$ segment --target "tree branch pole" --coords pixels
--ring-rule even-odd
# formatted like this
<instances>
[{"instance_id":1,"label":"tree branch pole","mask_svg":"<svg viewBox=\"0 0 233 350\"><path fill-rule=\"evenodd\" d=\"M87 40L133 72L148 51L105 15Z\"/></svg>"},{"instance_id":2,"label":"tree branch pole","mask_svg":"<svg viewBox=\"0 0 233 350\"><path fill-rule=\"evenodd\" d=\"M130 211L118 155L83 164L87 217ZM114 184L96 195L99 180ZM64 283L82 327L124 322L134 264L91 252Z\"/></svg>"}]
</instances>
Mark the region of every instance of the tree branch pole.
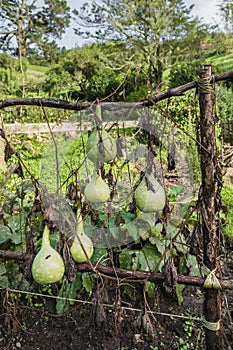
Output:
<instances>
[{"instance_id":1,"label":"tree branch pole","mask_svg":"<svg viewBox=\"0 0 233 350\"><path fill-rule=\"evenodd\" d=\"M8 98L10 99L0 100L0 109L3 109L7 107L17 106L17 105L46 107L53 108L58 108L68 110L72 110L79 111L84 110L90 108L93 104L93 102L69 102L69 101L57 98ZM100 104L103 106L108 106L112 109L117 108L122 105L124 107L130 108L135 108L135 106L147 107L152 106L156 103L165 99L175 96L180 96L190 89L197 88L198 84L197 80L183 85L175 88L169 89L161 93L151 97L145 99L139 102L132 103L116 102L105 102ZM233 70L225 72L212 77L212 81L215 82L233 79Z\"/></svg>"},{"instance_id":2,"label":"tree branch pole","mask_svg":"<svg viewBox=\"0 0 233 350\"><path fill-rule=\"evenodd\" d=\"M216 154L215 117L215 94L212 76L212 67L208 65L201 66L198 93L199 91L200 117L199 125L200 141L203 147L199 148L201 170L202 174L201 197L200 206L202 221L203 249L203 261L205 266L211 271L219 268L218 260L221 250L221 239L219 239L216 219L219 208L217 201L218 181L221 180L216 178L216 169L217 163ZM205 297L204 302L204 316L210 327L206 327L206 342L207 350L219 350L225 348L223 345L222 329L218 329L221 319L221 292L210 286L210 288L205 288L204 293ZM216 325L216 329L211 331L212 325Z\"/></svg>"},{"instance_id":3,"label":"tree branch pole","mask_svg":"<svg viewBox=\"0 0 233 350\"><path fill-rule=\"evenodd\" d=\"M87 263L76 264L77 271L82 272L92 272L102 274L107 277L116 278L121 278L125 280L133 281L138 282L142 282L147 280L154 283L163 282L165 277L162 273L142 271L130 270L115 267L107 266L101 264L93 261L91 265ZM9 251L4 250L0 250L0 259L9 259L28 263L30 264L34 259L35 255L31 254ZM205 278L189 276L182 275L178 275L177 283L186 285L202 287L205 281ZM233 290L233 280L219 280L222 289Z\"/></svg>"}]
</instances>

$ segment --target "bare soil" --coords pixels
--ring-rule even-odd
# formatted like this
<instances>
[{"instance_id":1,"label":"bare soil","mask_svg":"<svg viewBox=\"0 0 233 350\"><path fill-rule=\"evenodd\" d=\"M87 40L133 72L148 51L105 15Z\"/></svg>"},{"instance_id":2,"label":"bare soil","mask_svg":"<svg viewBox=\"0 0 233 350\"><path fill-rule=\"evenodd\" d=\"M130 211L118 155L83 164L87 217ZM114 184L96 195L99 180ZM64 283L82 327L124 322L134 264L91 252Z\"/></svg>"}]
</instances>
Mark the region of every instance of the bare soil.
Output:
<instances>
[{"instance_id":1,"label":"bare soil","mask_svg":"<svg viewBox=\"0 0 233 350\"><path fill-rule=\"evenodd\" d=\"M180 349L184 350L193 349L205 349L205 337L202 323L193 318L200 318L202 314L203 297L200 289L192 287L186 287L183 293L184 299L182 305L178 305L176 298L166 293L162 286L158 286L155 296L150 302L150 309L157 312L156 314L143 314L139 310L143 309L143 296L141 286L134 292L137 297L134 303L126 296L121 295L121 305L131 308L121 312L115 308L102 305L107 301L110 305L117 298L114 293L106 298L102 298L101 303L97 302L96 293L89 297L83 293L77 295L77 299L89 301L94 303L75 303L69 311L61 316L56 314L55 299L48 298L43 306L37 307L31 304L22 296L10 295L5 290L1 295L1 303L0 328L1 332L0 347L5 350L21 349L26 350L124 350L133 350ZM229 291L223 294L223 320L228 341L233 346L232 324L233 310L233 291ZM233 278L233 263L228 263L229 278ZM37 298L37 303L41 302Z\"/></svg>"}]
</instances>

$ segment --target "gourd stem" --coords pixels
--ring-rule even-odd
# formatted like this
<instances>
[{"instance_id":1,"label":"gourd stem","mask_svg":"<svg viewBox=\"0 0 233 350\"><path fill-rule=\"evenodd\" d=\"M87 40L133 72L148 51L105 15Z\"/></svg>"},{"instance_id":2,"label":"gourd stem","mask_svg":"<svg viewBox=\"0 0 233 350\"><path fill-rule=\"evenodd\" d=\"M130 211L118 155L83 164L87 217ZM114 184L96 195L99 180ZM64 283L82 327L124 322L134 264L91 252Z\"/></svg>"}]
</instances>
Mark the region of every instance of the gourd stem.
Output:
<instances>
[{"instance_id":1,"label":"gourd stem","mask_svg":"<svg viewBox=\"0 0 233 350\"><path fill-rule=\"evenodd\" d=\"M102 121L102 114L101 105L98 103L96 106L96 112L95 110L96 115L101 123Z\"/></svg>"},{"instance_id":2,"label":"gourd stem","mask_svg":"<svg viewBox=\"0 0 233 350\"><path fill-rule=\"evenodd\" d=\"M50 232L48 226L45 226L43 233L42 240L42 246L46 246L50 245Z\"/></svg>"},{"instance_id":3,"label":"gourd stem","mask_svg":"<svg viewBox=\"0 0 233 350\"><path fill-rule=\"evenodd\" d=\"M76 232L77 234L84 233L83 221L82 219L81 210L79 209L77 209L77 221Z\"/></svg>"}]
</instances>

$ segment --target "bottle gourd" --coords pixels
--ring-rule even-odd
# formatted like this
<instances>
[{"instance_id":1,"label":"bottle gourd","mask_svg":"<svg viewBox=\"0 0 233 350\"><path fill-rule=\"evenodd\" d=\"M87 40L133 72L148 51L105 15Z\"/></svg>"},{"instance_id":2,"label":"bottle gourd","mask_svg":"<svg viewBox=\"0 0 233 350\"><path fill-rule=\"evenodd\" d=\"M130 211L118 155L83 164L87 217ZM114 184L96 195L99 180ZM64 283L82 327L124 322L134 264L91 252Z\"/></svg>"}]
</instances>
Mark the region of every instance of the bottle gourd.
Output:
<instances>
[{"instance_id":1,"label":"bottle gourd","mask_svg":"<svg viewBox=\"0 0 233 350\"><path fill-rule=\"evenodd\" d=\"M135 191L135 199L136 205L138 209L144 212L154 212L162 210L164 208L166 200L166 196L165 192L163 188L160 184L155 178L152 174L146 174L138 186ZM147 186L149 182L150 186Z\"/></svg>"},{"instance_id":2,"label":"bottle gourd","mask_svg":"<svg viewBox=\"0 0 233 350\"><path fill-rule=\"evenodd\" d=\"M64 264L63 260L61 256L55 249L51 247L50 242L50 234L49 227L45 226L42 238L42 243L41 248L34 259L32 266L32 275L34 280L39 284L47 284L54 283L58 281L63 277L65 270Z\"/></svg>"},{"instance_id":3,"label":"bottle gourd","mask_svg":"<svg viewBox=\"0 0 233 350\"><path fill-rule=\"evenodd\" d=\"M85 262L92 257L94 249L92 240L84 233L84 229L81 214L79 209L77 212L77 221L76 234L74 238L73 242L70 248L70 250L73 260L78 263L82 263Z\"/></svg>"}]
</instances>

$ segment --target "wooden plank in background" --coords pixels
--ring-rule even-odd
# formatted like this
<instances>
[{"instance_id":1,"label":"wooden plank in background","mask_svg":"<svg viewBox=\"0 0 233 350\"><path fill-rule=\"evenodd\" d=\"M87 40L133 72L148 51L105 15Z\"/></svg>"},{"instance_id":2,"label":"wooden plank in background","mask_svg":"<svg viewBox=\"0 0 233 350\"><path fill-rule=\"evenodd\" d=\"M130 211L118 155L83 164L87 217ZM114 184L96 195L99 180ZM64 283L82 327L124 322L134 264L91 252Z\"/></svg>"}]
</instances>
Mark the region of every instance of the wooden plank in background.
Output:
<instances>
[{"instance_id":1,"label":"wooden plank in background","mask_svg":"<svg viewBox=\"0 0 233 350\"><path fill-rule=\"evenodd\" d=\"M83 123L75 122L64 122L60 123L49 123L49 125L46 123L28 123L22 124L18 123L10 124L4 124L4 129L7 135L24 134L35 134L55 132L63 132L72 133L76 132L78 135L81 131L90 130L93 128L93 123L89 122L81 122ZM117 122L120 128L136 127L138 122L131 120L133 121ZM109 127L113 124L112 123L103 123L103 126Z\"/></svg>"}]
</instances>

